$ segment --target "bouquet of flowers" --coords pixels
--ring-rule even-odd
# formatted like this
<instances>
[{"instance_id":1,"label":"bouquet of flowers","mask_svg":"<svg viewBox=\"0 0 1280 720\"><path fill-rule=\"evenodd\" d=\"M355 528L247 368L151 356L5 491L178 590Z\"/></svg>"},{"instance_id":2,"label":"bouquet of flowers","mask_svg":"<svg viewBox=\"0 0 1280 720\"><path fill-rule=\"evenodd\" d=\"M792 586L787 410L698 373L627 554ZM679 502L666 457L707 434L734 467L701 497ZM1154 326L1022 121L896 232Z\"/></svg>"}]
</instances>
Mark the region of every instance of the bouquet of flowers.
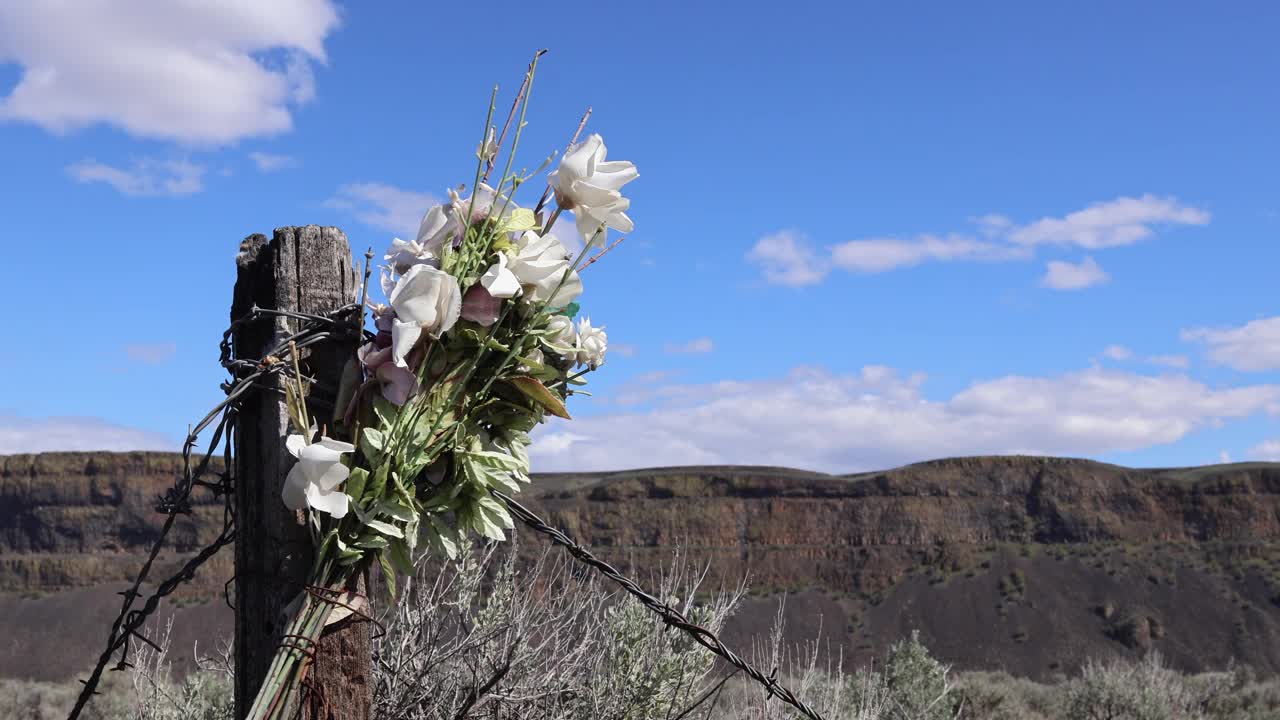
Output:
<instances>
[{"instance_id":1,"label":"bouquet of flowers","mask_svg":"<svg viewBox=\"0 0 1280 720\"><path fill-rule=\"evenodd\" d=\"M593 249L602 246L610 229L630 233L629 202L619 191L638 175L633 163L606 159L606 147L599 134L573 141L547 178L547 188L533 209L516 204L517 191L553 163L554 155L531 173L511 172L537 63L535 58L511 112L520 112L501 178L489 185L508 128L497 137L491 99L471 190L449 190L449 201L427 211L414 241L393 240L380 275L386 304L365 303L377 332L374 340L361 347L339 394L339 416L331 424L346 440L329 436L308 413L301 373L286 383L286 403L294 430L285 443L297 461L286 479L282 500L289 507L306 513L315 545L315 559L305 591L295 600L293 618L248 718L285 718L295 704L309 661L306 649L351 596L345 592L353 576L376 561L393 595L397 573L412 575L420 543L451 559L470 531L501 541L514 522L490 490L513 494L529 481L528 433L549 414L567 419L566 401L606 359L606 331L581 314L577 299L584 289L578 272ZM563 212L572 212L584 248L573 256L551 231Z\"/></svg>"}]
</instances>

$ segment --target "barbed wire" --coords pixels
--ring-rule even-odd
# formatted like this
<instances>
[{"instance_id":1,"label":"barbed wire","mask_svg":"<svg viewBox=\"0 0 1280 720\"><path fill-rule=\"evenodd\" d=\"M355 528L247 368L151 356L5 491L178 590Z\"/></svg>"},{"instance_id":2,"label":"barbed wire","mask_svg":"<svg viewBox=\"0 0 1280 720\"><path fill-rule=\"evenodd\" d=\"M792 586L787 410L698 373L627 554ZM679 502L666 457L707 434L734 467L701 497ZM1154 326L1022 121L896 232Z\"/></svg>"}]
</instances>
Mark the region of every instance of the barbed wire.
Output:
<instances>
[{"instance_id":1,"label":"barbed wire","mask_svg":"<svg viewBox=\"0 0 1280 720\"><path fill-rule=\"evenodd\" d=\"M233 379L220 385L226 396L190 429L182 447L183 471L173 487L155 501L156 511L167 515L146 561L129 588L119 593L124 598L120 612L112 624L105 647L67 719L76 720L94 695L103 673L118 651L119 657L112 670L130 669L129 654L134 640L157 647L140 629L163 599L194 578L196 571L221 549L235 541L236 529L233 440L241 401L267 377L289 371L291 352L331 339L349 339L355 326L350 319L362 306L354 303L324 315L265 309L256 306L228 326L220 343L220 363ZM776 680L777 667L768 676L728 648L715 633L689 620L677 609L659 600L608 563L601 560L562 531L551 526L526 507L498 490L490 490L521 522L563 546L573 558L605 575L659 616L667 626L676 628L762 685L767 692L794 707L811 720L825 720L821 715ZM217 537L156 587L140 608L133 607L178 516L192 514L191 496L196 488L204 488L223 499L223 528ZM234 334L242 325L267 317L289 318L300 322L302 329L282 339L258 361L235 356ZM193 465L193 454L201 434L217 421L207 447ZM222 447L222 470L212 482L205 479L220 443Z\"/></svg>"},{"instance_id":2,"label":"barbed wire","mask_svg":"<svg viewBox=\"0 0 1280 720\"><path fill-rule=\"evenodd\" d=\"M510 512L535 531L551 538L555 544L560 544L575 559L593 568L613 581L648 609L658 615L667 626L676 628L690 635L695 641L749 676L764 687L770 694L791 705L811 720L825 720L818 712L798 698L794 693L776 681L777 668L767 675L736 654L723 643L714 632L688 620L679 610L657 599L610 564L598 558L586 548L576 542L563 531L549 525L529 509L501 491L490 489L490 493L506 505Z\"/></svg>"},{"instance_id":3,"label":"barbed wire","mask_svg":"<svg viewBox=\"0 0 1280 720\"><path fill-rule=\"evenodd\" d=\"M67 719L76 720L95 694L103 674L118 652L120 657L110 669L117 671L133 667L129 660L133 642L138 641L157 649L157 645L142 632L142 627L163 599L194 578L196 571L220 550L234 541L236 533L236 514L234 492L234 436L240 405L250 391L261 386L264 379L277 373L288 372L291 349L300 349L337 337L349 338L353 327L352 316L359 317L360 305L351 304L324 315L309 314L252 307L250 311L230 324L220 341L220 364L232 377L220 385L226 396L189 430L182 449L183 471L173 486L155 501L155 511L167 515L146 560L129 588L119 593L124 598L121 609L111 626L105 648L87 679L80 681L83 687ZM178 517L192 514L192 495L196 488L204 488L223 501L223 527L217 537L188 560L173 574L161 582L140 607L134 606ZM281 340L258 360L239 358L235 353L234 334L243 325L268 317L288 318L300 322L298 331ZM205 479L220 444L222 448L222 471L215 473L217 481ZM201 436L211 425L214 429L204 452L197 457L192 456Z\"/></svg>"}]
</instances>

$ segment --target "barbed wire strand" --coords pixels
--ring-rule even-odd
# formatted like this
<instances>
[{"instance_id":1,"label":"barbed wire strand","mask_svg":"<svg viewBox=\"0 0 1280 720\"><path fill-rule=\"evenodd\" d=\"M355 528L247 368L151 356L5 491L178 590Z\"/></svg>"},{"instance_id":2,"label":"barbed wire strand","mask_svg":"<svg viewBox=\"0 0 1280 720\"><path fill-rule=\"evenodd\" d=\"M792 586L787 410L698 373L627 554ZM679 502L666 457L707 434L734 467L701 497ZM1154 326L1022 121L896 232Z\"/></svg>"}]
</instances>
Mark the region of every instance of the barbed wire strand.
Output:
<instances>
[{"instance_id":1,"label":"barbed wire strand","mask_svg":"<svg viewBox=\"0 0 1280 720\"><path fill-rule=\"evenodd\" d=\"M233 468L235 427L240 404L249 392L262 387L262 380L271 375L287 371L290 346L300 349L337 337L350 337L351 316L360 311L360 305L351 304L324 315L266 309L255 306L247 313L230 324L219 343L220 363L233 379L220 385L226 396L188 431L182 450L183 470L173 487L155 501L155 510L167 515L144 563L129 588L119 593L123 598L121 609L111 626L105 648L87 679L79 681L84 685L67 719L77 720L94 695L103 675L118 652L120 657L110 669L118 671L132 667L129 658L134 640L156 647L140 630L163 599L194 578L196 571L220 550L235 541L236 529ZM179 515L192 515L191 495L196 488L204 488L223 499L223 529L214 540L185 562L177 571L160 583L139 609L134 606ZM235 357L234 333L245 324L264 318L278 318L298 320L300 330L278 341L259 361ZM204 479L220 443L223 447L223 467L216 482ZM197 459L192 458L201 435L217 420L205 450Z\"/></svg>"},{"instance_id":2,"label":"barbed wire strand","mask_svg":"<svg viewBox=\"0 0 1280 720\"><path fill-rule=\"evenodd\" d=\"M220 362L235 381L221 384L226 396L189 431L183 446L183 474L164 496L157 499L156 510L167 516L142 568L129 589L120 593L124 598L120 612L113 622L105 648L84 686L67 720L76 720L94 695L102 675L118 651L121 655L112 670L122 670L133 666L127 661L133 639L155 646L140 630L162 600L185 582L190 581L201 566L235 538L234 465L233 439L240 402L268 376L287 371L290 348L300 349L337 337L350 338L350 328L339 328L343 321L362 306L353 303L323 316L255 307L229 325L220 344ZM794 707L811 720L825 720L821 715L776 680L777 669L767 676L728 648L713 632L690 621L677 609L655 598L608 563L601 560L562 531L551 526L527 508L498 490L490 490L512 513L533 530L547 536L564 547L571 556L608 577L660 617L665 624L685 632L703 646L761 684L767 692ZM203 487L224 498L223 529L216 539L191 558L151 594L140 609L132 608L178 515L191 515L191 494L196 487ZM262 359L255 361L234 357L233 334L244 324L266 317L280 317L301 321L301 329L278 342ZM223 470L217 483L203 480L219 443L223 444ZM192 454L201 433L220 417L212 438L193 469Z\"/></svg>"},{"instance_id":3,"label":"barbed wire strand","mask_svg":"<svg viewBox=\"0 0 1280 720\"><path fill-rule=\"evenodd\" d=\"M549 525L529 509L501 491L490 489L490 493L506 505L512 514L533 530L549 537L557 544L562 545L569 554L577 560L593 568L613 581L647 608L659 616L665 624L687 633L698 643L748 675L766 689L768 693L791 705L811 720L825 720L822 716L776 680L777 669L767 676L731 650L711 631L690 621L677 609L660 601L610 564L601 560L562 531Z\"/></svg>"}]
</instances>

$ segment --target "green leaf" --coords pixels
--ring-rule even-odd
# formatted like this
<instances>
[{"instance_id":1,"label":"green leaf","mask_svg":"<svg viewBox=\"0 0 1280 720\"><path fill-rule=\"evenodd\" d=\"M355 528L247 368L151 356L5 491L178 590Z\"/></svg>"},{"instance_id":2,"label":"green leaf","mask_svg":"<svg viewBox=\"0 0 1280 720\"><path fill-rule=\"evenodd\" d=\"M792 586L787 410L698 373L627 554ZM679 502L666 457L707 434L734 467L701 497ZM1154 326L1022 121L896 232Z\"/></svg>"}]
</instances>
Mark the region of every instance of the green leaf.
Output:
<instances>
[{"instance_id":1,"label":"green leaf","mask_svg":"<svg viewBox=\"0 0 1280 720\"><path fill-rule=\"evenodd\" d=\"M472 527L479 533L484 536L497 541L505 541L506 537L497 523L477 509L471 517Z\"/></svg>"},{"instance_id":2,"label":"green leaf","mask_svg":"<svg viewBox=\"0 0 1280 720\"><path fill-rule=\"evenodd\" d=\"M526 473L526 466L522 464L521 459L503 452L488 451L456 452L454 457L461 465L468 479L482 488L498 487L509 492L519 492L518 481L512 476L520 476Z\"/></svg>"},{"instance_id":3,"label":"green leaf","mask_svg":"<svg viewBox=\"0 0 1280 720\"><path fill-rule=\"evenodd\" d=\"M388 467L385 465L380 465L372 474L366 484L363 499L380 500L385 490L388 472Z\"/></svg>"},{"instance_id":4,"label":"green leaf","mask_svg":"<svg viewBox=\"0 0 1280 720\"><path fill-rule=\"evenodd\" d=\"M406 507L400 502L391 499L381 501L376 505L373 511L373 515L386 515L396 520L404 522L411 522L415 520L417 515L413 509Z\"/></svg>"},{"instance_id":5,"label":"green leaf","mask_svg":"<svg viewBox=\"0 0 1280 720\"><path fill-rule=\"evenodd\" d=\"M430 543L434 549L441 551L449 559L454 561L457 557L458 545L455 529L445 524L433 515L428 515Z\"/></svg>"},{"instance_id":6,"label":"green leaf","mask_svg":"<svg viewBox=\"0 0 1280 720\"><path fill-rule=\"evenodd\" d=\"M396 573L386 552L378 553L378 560L382 571L384 582L390 597L393 602L396 598Z\"/></svg>"},{"instance_id":7,"label":"green leaf","mask_svg":"<svg viewBox=\"0 0 1280 720\"><path fill-rule=\"evenodd\" d=\"M365 525L369 528L384 535L392 538L403 539L404 535L400 528L385 522L376 520L371 520Z\"/></svg>"},{"instance_id":8,"label":"green leaf","mask_svg":"<svg viewBox=\"0 0 1280 720\"><path fill-rule=\"evenodd\" d=\"M346 482L345 493L357 501L361 498L369 476L368 470L362 467L358 467L351 470L350 474Z\"/></svg>"},{"instance_id":9,"label":"green leaf","mask_svg":"<svg viewBox=\"0 0 1280 720\"><path fill-rule=\"evenodd\" d=\"M415 569L406 544L403 540L393 540L383 552L383 555L389 557L391 565L398 571L409 577L413 576Z\"/></svg>"},{"instance_id":10,"label":"green leaf","mask_svg":"<svg viewBox=\"0 0 1280 720\"><path fill-rule=\"evenodd\" d=\"M514 529L514 524L506 509L490 496L486 495L479 498L478 505L481 510L486 513L499 525L507 529Z\"/></svg>"},{"instance_id":11,"label":"green leaf","mask_svg":"<svg viewBox=\"0 0 1280 720\"><path fill-rule=\"evenodd\" d=\"M389 545L389 539L380 535L361 535L354 543L355 546L362 548L375 550L384 548Z\"/></svg>"},{"instance_id":12,"label":"green leaf","mask_svg":"<svg viewBox=\"0 0 1280 720\"><path fill-rule=\"evenodd\" d=\"M367 427L362 430L362 441L369 447L371 447L380 454L384 447L385 439L384 434L375 428ZM366 455L370 454L366 451Z\"/></svg>"},{"instance_id":13,"label":"green leaf","mask_svg":"<svg viewBox=\"0 0 1280 720\"><path fill-rule=\"evenodd\" d=\"M380 394L373 396L372 406L374 413L379 423L382 428L389 428L394 426L396 418L399 412L399 408Z\"/></svg>"},{"instance_id":14,"label":"green leaf","mask_svg":"<svg viewBox=\"0 0 1280 720\"><path fill-rule=\"evenodd\" d=\"M504 231L509 232L520 232L534 229L538 227L537 219L533 211L527 208L518 208L511 212L504 225Z\"/></svg>"},{"instance_id":15,"label":"green leaf","mask_svg":"<svg viewBox=\"0 0 1280 720\"><path fill-rule=\"evenodd\" d=\"M506 379L509 383L516 387L524 395L544 408L551 414L564 419L572 419L566 409L562 399L536 379L528 376L515 376Z\"/></svg>"}]
</instances>

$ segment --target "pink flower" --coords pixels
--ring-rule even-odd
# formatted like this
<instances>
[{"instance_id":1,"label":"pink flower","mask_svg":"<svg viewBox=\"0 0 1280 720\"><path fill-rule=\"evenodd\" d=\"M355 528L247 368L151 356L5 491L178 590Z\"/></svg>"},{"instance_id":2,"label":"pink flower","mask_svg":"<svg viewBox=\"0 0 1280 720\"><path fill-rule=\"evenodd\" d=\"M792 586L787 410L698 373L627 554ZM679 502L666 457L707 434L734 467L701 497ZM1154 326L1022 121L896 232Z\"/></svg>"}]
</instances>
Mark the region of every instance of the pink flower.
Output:
<instances>
[{"instance_id":1,"label":"pink flower","mask_svg":"<svg viewBox=\"0 0 1280 720\"><path fill-rule=\"evenodd\" d=\"M484 326L491 326L498 318L501 306L502 300L495 297L481 285L475 285L466 292L462 302L461 317Z\"/></svg>"},{"instance_id":2,"label":"pink flower","mask_svg":"<svg viewBox=\"0 0 1280 720\"><path fill-rule=\"evenodd\" d=\"M376 377L381 383L381 390L383 397L397 406L402 405L417 391L418 384L416 375L408 369L389 363L384 363L376 369Z\"/></svg>"},{"instance_id":3,"label":"pink flower","mask_svg":"<svg viewBox=\"0 0 1280 720\"><path fill-rule=\"evenodd\" d=\"M362 345L357 354L359 359L374 379L379 383L381 392L384 398L397 405L403 405L418 389L417 377L411 368L397 366L392 362L392 351L390 347L377 348L373 342ZM409 362L411 366L418 362Z\"/></svg>"},{"instance_id":4,"label":"pink flower","mask_svg":"<svg viewBox=\"0 0 1280 720\"><path fill-rule=\"evenodd\" d=\"M358 359L369 371L373 371L391 359L391 350L389 346L379 348L376 342L370 342L361 346L357 352Z\"/></svg>"}]
</instances>

